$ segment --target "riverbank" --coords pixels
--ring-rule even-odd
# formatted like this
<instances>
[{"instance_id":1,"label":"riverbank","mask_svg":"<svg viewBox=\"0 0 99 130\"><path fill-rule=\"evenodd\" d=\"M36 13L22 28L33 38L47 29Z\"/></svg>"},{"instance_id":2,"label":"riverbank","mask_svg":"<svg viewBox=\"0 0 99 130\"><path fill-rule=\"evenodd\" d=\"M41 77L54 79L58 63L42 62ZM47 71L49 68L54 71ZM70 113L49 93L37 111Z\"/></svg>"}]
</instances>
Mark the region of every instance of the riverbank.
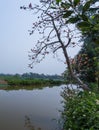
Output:
<instances>
[{"instance_id":1,"label":"riverbank","mask_svg":"<svg viewBox=\"0 0 99 130\"><path fill-rule=\"evenodd\" d=\"M0 90L5 89L6 89L8 85L7 81L3 80L5 79L0 79Z\"/></svg>"},{"instance_id":2,"label":"riverbank","mask_svg":"<svg viewBox=\"0 0 99 130\"><path fill-rule=\"evenodd\" d=\"M23 79L19 78L21 79L6 79L6 80L8 84L8 85L13 86L24 86L37 85L59 85L63 83L63 81L57 80L53 80L47 79L49 80L41 79Z\"/></svg>"},{"instance_id":3,"label":"riverbank","mask_svg":"<svg viewBox=\"0 0 99 130\"><path fill-rule=\"evenodd\" d=\"M59 80L45 79L33 79L35 78L31 79L27 78L27 79L22 78L10 77L11 78L6 78L0 79L0 89L6 89L7 90L14 89L18 90L19 89L29 89L30 90L38 88L42 89L43 88L47 86L51 86L49 87L53 86L57 86L56 85L58 86L64 83L62 82L64 81Z\"/></svg>"},{"instance_id":4,"label":"riverbank","mask_svg":"<svg viewBox=\"0 0 99 130\"><path fill-rule=\"evenodd\" d=\"M26 73L22 74L21 75L19 74L12 75L10 74L0 74L0 82L1 80L0 84L2 85L17 86L27 86L36 85L34 86L39 85L46 85L44 86L49 85L58 85L63 84L64 81L62 76L56 75L46 75L42 74L30 73Z\"/></svg>"},{"instance_id":5,"label":"riverbank","mask_svg":"<svg viewBox=\"0 0 99 130\"><path fill-rule=\"evenodd\" d=\"M8 84L7 81L6 81L2 79L0 79L0 85L7 85Z\"/></svg>"}]
</instances>

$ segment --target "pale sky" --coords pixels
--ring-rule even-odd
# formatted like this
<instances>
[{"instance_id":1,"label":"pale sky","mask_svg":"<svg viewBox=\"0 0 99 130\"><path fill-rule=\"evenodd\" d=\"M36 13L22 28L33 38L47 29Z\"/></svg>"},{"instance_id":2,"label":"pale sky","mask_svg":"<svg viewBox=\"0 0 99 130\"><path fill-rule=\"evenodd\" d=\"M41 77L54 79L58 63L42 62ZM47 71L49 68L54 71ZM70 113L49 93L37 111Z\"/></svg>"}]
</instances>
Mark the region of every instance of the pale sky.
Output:
<instances>
[{"instance_id":1,"label":"pale sky","mask_svg":"<svg viewBox=\"0 0 99 130\"><path fill-rule=\"evenodd\" d=\"M28 32L29 29L31 29L33 21L34 21L35 17L34 17L32 12L30 11L28 11L20 10L20 6L24 5L28 5L30 2L33 3L37 3L38 0L33 1L27 0L21 1L23 0L1 0L0 3L0 36L1 34L0 43L0 73L10 74L14 74L18 73L20 74L28 72L38 73L51 74L60 74L64 72L66 68L66 66L63 62L59 61L56 59L51 55L47 57L46 58L46 59L39 64L36 64L33 69L31 69L27 66L30 62L28 59L28 51L32 48L33 44L38 36L30 36ZM76 49L69 49L68 51L71 56L75 55L78 52L79 48L78 46ZM60 55L61 59L63 59L62 55L61 57Z\"/></svg>"}]
</instances>

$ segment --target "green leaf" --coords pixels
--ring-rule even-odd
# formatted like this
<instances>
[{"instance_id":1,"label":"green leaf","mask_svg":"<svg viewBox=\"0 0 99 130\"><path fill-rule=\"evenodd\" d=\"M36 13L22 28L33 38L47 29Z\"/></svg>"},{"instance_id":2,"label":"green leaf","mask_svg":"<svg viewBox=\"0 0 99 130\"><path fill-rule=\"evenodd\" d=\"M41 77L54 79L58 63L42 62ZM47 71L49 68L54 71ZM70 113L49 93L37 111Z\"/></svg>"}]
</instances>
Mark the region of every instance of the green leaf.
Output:
<instances>
[{"instance_id":1,"label":"green leaf","mask_svg":"<svg viewBox=\"0 0 99 130\"><path fill-rule=\"evenodd\" d=\"M66 3L62 2L61 5L61 7L65 9L69 9L71 5L69 3L65 2Z\"/></svg>"},{"instance_id":2,"label":"green leaf","mask_svg":"<svg viewBox=\"0 0 99 130\"><path fill-rule=\"evenodd\" d=\"M77 17L72 17L65 23L75 23L79 21L80 19Z\"/></svg>"},{"instance_id":3,"label":"green leaf","mask_svg":"<svg viewBox=\"0 0 99 130\"><path fill-rule=\"evenodd\" d=\"M84 5L79 5L78 7L78 11L82 12L83 6Z\"/></svg>"},{"instance_id":4,"label":"green leaf","mask_svg":"<svg viewBox=\"0 0 99 130\"><path fill-rule=\"evenodd\" d=\"M99 29L99 22L97 25L96 23L93 29L94 30L98 31Z\"/></svg>"},{"instance_id":5,"label":"green leaf","mask_svg":"<svg viewBox=\"0 0 99 130\"><path fill-rule=\"evenodd\" d=\"M81 33L88 32L89 32L91 27L91 24L88 22L81 22L77 24L77 27L83 32Z\"/></svg>"},{"instance_id":6,"label":"green leaf","mask_svg":"<svg viewBox=\"0 0 99 130\"><path fill-rule=\"evenodd\" d=\"M62 0L56 0L56 2L58 5L61 1Z\"/></svg>"},{"instance_id":7,"label":"green leaf","mask_svg":"<svg viewBox=\"0 0 99 130\"><path fill-rule=\"evenodd\" d=\"M81 0L74 0L74 6L78 5L80 1Z\"/></svg>"},{"instance_id":8,"label":"green leaf","mask_svg":"<svg viewBox=\"0 0 99 130\"><path fill-rule=\"evenodd\" d=\"M83 13L89 9L91 1L88 1L88 3L87 1L83 7Z\"/></svg>"},{"instance_id":9,"label":"green leaf","mask_svg":"<svg viewBox=\"0 0 99 130\"><path fill-rule=\"evenodd\" d=\"M76 25L80 28L85 27L89 27L90 25L90 23L88 22L81 22Z\"/></svg>"},{"instance_id":10,"label":"green leaf","mask_svg":"<svg viewBox=\"0 0 99 130\"><path fill-rule=\"evenodd\" d=\"M88 21L88 17L87 16L83 14L82 16L81 14L81 16L84 21Z\"/></svg>"},{"instance_id":11,"label":"green leaf","mask_svg":"<svg viewBox=\"0 0 99 130\"><path fill-rule=\"evenodd\" d=\"M74 11L66 11L66 12L63 16L63 18L66 18L70 16L73 12Z\"/></svg>"}]
</instances>

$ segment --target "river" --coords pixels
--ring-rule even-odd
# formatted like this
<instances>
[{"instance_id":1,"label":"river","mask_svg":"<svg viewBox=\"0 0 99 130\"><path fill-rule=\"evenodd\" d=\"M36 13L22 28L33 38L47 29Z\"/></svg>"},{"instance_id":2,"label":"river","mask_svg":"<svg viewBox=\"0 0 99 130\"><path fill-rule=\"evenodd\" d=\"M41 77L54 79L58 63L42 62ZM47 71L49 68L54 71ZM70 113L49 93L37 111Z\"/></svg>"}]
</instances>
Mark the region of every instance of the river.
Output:
<instances>
[{"instance_id":1,"label":"river","mask_svg":"<svg viewBox=\"0 0 99 130\"><path fill-rule=\"evenodd\" d=\"M57 127L57 130L60 130L58 121L60 117L60 112L58 111L62 110L62 105L64 105L60 102L63 100L60 94L64 86L55 86L53 87L45 87L41 89L33 89L29 90L22 88L24 89L13 90L15 89L9 90L0 90L0 130L55 130Z\"/></svg>"}]
</instances>

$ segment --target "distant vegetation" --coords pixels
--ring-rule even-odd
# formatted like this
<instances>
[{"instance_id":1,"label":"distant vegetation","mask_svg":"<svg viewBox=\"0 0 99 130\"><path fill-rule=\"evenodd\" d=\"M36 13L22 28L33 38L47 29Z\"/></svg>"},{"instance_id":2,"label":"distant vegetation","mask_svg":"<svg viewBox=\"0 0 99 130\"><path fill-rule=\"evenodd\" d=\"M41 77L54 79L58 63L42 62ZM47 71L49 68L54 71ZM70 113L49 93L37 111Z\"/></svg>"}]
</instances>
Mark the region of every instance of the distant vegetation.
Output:
<instances>
[{"instance_id":1,"label":"distant vegetation","mask_svg":"<svg viewBox=\"0 0 99 130\"><path fill-rule=\"evenodd\" d=\"M0 74L0 79L5 81L9 84L7 85L14 86L27 86L36 85L34 86L41 85L45 86L48 85L59 85L63 83L64 81L62 76L56 75L48 75L33 73L25 73L21 75L19 74L11 75L13 74Z\"/></svg>"},{"instance_id":2,"label":"distant vegetation","mask_svg":"<svg viewBox=\"0 0 99 130\"><path fill-rule=\"evenodd\" d=\"M0 74L0 79L3 78L12 78L12 77L26 79L34 79L32 78L39 79L50 79L59 80L63 80L63 77L59 75L55 74L57 75L47 75L43 74L33 73L29 72L31 73L16 74L12 75L14 74Z\"/></svg>"}]
</instances>

